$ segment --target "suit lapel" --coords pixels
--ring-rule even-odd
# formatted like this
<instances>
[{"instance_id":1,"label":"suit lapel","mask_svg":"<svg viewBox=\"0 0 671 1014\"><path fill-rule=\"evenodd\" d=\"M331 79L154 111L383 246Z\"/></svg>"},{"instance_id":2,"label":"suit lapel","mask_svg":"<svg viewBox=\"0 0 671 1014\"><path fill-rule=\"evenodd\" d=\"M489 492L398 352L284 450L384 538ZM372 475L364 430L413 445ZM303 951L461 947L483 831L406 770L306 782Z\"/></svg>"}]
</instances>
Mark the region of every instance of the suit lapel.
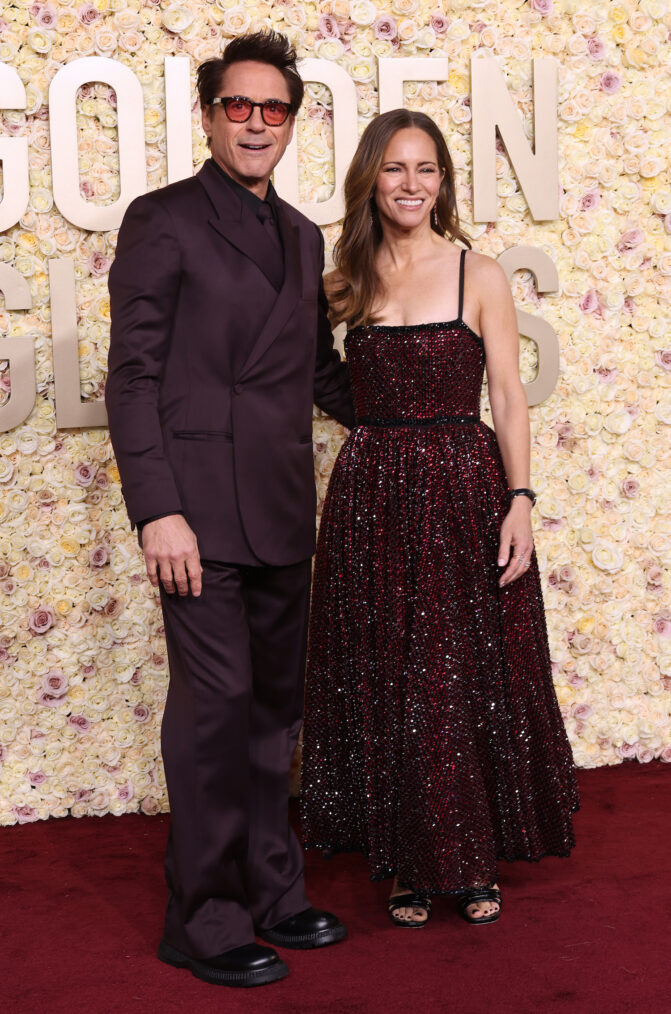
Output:
<instances>
[{"instance_id":1,"label":"suit lapel","mask_svg":"<svg viewBox=\"0 0 671 1014\"><path fill-rule=\"evenodd\" d=\"M216 211L216 215L209 220L209 224L228 242L257 265L272 284L273 270L271 261L272 253L265 238L262 224L239 198L228 184L219 175L216 169L206 162L198 174L198 178L205 189Z\"/></svg>"},{"instance_id":2,"label":"suit lapel","mask_svg":"<svg viewBox=\"0 0 671 1014\"><path fill-rule=\"evenodd\" d=\"M277 206L279 228L284 248L285 266L284 281L274 305L241 371L240 380L254 367L278 336L294 308L300 296L302 274L299 229L290 222L285 203L278 199Z\"/></svg>"}]
</instances>

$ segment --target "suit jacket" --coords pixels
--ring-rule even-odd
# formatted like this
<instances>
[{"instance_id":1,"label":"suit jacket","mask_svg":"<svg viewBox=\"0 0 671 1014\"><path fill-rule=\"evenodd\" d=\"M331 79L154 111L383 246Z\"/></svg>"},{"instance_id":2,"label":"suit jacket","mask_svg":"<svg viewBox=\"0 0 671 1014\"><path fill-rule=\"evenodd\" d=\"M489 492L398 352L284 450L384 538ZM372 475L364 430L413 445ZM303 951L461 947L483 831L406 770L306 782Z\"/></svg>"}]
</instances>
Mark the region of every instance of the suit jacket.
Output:
<instances>
[{"instance_id":1,"label":"suit jacket","mask_svg":"<svg viewBox=\"0 0 671 1014\"><path fill-rule=\"evenodd\" d=\"M263 226L212 164L207 162L196 176L135 199L125 214L109 279L112 321L106 397L110 431L129 516L133 524L156 515L182 511L197 535L201 558L230 562L287 565L307 558L314 552L316 500L313 469L312 402L347 426L355 423L346 368L334 348L322 288L323 240L317 227L283 200L277 199L277 217L285 255L284 281L279 293L271 283Z\"/></svg>"}]
</instances>

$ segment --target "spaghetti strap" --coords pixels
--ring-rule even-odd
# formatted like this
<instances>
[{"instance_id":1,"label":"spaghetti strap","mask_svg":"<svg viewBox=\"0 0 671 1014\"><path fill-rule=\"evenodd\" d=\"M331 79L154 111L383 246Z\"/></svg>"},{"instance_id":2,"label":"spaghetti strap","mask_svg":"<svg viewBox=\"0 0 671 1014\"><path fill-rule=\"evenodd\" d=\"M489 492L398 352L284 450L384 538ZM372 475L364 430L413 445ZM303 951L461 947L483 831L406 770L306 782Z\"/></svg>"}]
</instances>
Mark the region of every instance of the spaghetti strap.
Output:
<instances>
[{"instance_id":1,"label":"spaghetti strap","mask_svg":"<svg viewBox=\"0 0 671 1014\"><path fill-rule=\"evenodd\" d=\"M466 249L462 249L460 259L459 286L458 320L462 320L463 307L464 285L465 265Z\"/></svg>"}]
</instances>

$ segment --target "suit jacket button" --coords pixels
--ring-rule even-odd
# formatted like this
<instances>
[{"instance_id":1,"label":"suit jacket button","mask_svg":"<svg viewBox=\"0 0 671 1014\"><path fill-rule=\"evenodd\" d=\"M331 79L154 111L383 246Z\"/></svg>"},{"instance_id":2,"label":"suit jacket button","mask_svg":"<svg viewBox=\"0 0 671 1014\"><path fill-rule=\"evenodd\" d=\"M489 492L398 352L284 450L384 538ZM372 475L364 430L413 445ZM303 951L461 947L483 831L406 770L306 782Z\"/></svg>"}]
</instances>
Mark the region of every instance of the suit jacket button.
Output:
<instances>
[{"instance_id":1,"label":"suit jacket button","mask_svg":"<svg viewBox=\"0 0 671 1014\"><path fill-rule=\"evenodd\" d=\"M235 384L233 390L236 395L238 395L242 393L243 389L243 385L239 384Z\"/></svg>"}]
</instances>

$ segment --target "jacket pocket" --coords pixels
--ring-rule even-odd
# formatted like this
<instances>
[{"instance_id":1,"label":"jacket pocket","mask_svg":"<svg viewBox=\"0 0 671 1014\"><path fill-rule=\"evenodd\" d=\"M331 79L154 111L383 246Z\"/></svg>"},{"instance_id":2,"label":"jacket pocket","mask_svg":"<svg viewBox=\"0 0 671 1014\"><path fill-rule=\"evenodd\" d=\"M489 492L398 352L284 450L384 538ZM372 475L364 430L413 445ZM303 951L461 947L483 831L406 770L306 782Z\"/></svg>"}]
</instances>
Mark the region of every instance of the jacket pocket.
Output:
<instances>
[{"instance_id":1,"label":"jacket pocket","mask_svg":"<svg viewBox=\"0 0 671 1014\"><path fill-rule=\"evenodd\" d=\"M230 431L218 430L178 430L173 432L174 439L185 440L210 441L219 441L232 442L232 434Z\"/></svg>"}]
</instances>

